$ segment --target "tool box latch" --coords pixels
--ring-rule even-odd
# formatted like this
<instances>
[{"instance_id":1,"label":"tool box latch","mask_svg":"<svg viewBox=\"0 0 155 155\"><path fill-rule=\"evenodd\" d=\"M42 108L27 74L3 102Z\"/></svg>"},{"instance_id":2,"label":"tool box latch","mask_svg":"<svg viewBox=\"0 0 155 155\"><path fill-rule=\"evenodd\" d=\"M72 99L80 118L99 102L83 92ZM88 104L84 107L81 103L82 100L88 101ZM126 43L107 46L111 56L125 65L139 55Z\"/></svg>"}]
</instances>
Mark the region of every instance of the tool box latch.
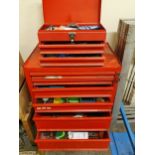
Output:
<instances>
[{"instance_id":1,"label":"tool box latch","mask_svg":"<svg viewBox=\"0 0 155 155\"><path fill-rule=\"evenodd\" d=\"M72 44L75 40L76 33L74 32L69 32L69 37Z\"/></svg>"}]
</instances>

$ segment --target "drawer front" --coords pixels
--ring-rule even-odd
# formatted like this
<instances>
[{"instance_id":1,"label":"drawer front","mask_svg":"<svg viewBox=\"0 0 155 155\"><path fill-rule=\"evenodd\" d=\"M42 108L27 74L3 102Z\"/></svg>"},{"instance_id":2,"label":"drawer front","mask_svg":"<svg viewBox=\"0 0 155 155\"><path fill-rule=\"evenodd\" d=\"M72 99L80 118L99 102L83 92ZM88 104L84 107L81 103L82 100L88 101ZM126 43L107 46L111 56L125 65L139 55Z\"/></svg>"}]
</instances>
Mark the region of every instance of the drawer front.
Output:
<instances>
[{"instance_id":1,"label":"drawer front","mask_svg":"<svg viewBox=\"0 0 155 155\"><path fill-rule=\"evenodd\" d=\"M85 42L81 44L70 44L72 43L65 44L61 43L53 44L41 42L40 44L39 42L39 48L41 49L40 52L42 54L47 54L51 53L52 54L69 54L73 53L78 54L78 53L83 54L81 53L86 54L90 53L93 54L95 53L102 54L104 50L104 48L106 44L101 42L87 43L89 42L85 43Z\"/></svg>"},{"instance_id":2,"label":"drawer front","mask_svg":"<svg viewBox=\"0 0 155 155\"><path fill-rule=\"evenodd\" d=\"M33 107L34 107L36 113L43 113L47 112L45 113L58 112L92 112L107 111L111 110L113 106L113 103L107 102L109 103L104 102L106 103L97 102L91 103L87 102L89 103L66 103L57 105L51 104L43 104L33 103Z\"/></svg>"},{"instance_id":3,"label":"drawer front","mask_svg":"<svg viewBox=\"0 0 155 155\"><path fill-rule=\"evenodd\" d=\"M65 66L103 66L104 64L104 60L105 58L103 54L104 54L104 44L98 43L100 44L90 44L88 47L88 44L86 44L80 45L82 44L77 45L72 44L68 44L68 46L61 44L56 45L46 44L40 43L39 47L41 48L40 55L40 60L41 66L51 67L55 67L60 66L58 67Z\"/></svg>"},{"instance_id":4,"label":"drawer front","mask_svg":"<svg viewBox=\"0 0 155 155\"><path fill-rule=\"evenodd\" d=\"M49 85L77 85L75 84L80 85L98 85L96 84L101 85L112 85L114 81L114 75L104 76L106 75L98 75L94 76L94 75L89 76L83 75L85 76L76 76L78 75L72 76L55 75L45 75L41 76L32 76L32 82L34 87L38 85L38 86Z\"/></svg>"},{"instance_id":5,"label":"drawer front","mask_svg":"<svg viewBox=\"0 0 155 155\"><path fill-rule=\"evenodd\" d=\"M52 90L47 89L47 92L46 89L45 89L41 91L40 89L36 90L34 90L32 94L34 104L37 99L48 98L89 98L87 97L96 98L105 98L109 100L111 102L112 102L114 98L113 91L113 90L98 89L94 89L90 88L89 89L81 88L74 88L76 89L72 88L74 89L55 89L51 91Z\"/></svg>"},{"instance_id":6,"label":"drawer front","mask_svg":"<svg viewBox=\"0 0 155 155\"><path fill-rule=\"evenodd\" d=\"M32 77L47 76L57 76L55 77L64 76L115 76L116 74L116 72L110 71L103 71L103 68L99 67L93 68L89 68L90 67L86 68L66 68L68 69L64 68L52 68L51 70L49 69L43 70L30 72L30 76Z\"/></svg>"},{"instance_id":7,"label":"drawer front","mask_svg":"<svg viewBox=\"0 0 155 155\"><path fill-rule=\"evenodd\" d=\"M60 140L52 139L41 139L40 136L40 132L39 132L35 141L40 151L72 151L77 151L81 150L82 151L86 150L99 151L108 150L110 142L110 139L108 133L106 132L104 137L103 138L93 139L64 139Z\"/></svg>"},{"instance_id":8,"label":"drawer front","mask_svg":"<svg viewBox=\"0 0 155 155\"><path fill-rule=\"evenodd\" d=\"M74 67L72 66L77 67L88 67L92 66L90 67L104 66L104 61L105 57L103 56L101 56L97 58L93 57L95 58L85 57L86 58L80 57L76 58L76 56L73 56L69 58L46 58L42 56L41 55L40 62L41 66L44 67Z\"/></svg>"},{"instance_id":9,"label":"drawer front","mask_svg":"<svg viewBox=\"0 0 155 155\"><path fill-rule=\"evenodd\" d=\"M74 39L74 41L105 41L106 37L106 32L103 30L96 30L92 31L91 30L87 31L75 31L77 32L71 31L72 32L68 31L39 31L38 35L39 39L40 42L47 41L71 41L70 34L70 33L74 33L75 34Z\"/></svg>"},{"instance_id":10,"label":"drawer front","mask_svg":"<svg viewBox=\"0 0 155 155\"><path fill-rule=\"evenodd\" d=\"M68 63L63 62L59 63L60 62L49 62L41 61L41 66L44 67L73 67L71 66L78 67L95 67L104 66L104 63L102 62L96 62L98 63L90 62L72 62L74 63L70 62L66 62Z\"/></svg>"},{"instance_id":11,"label":"drawer front","mask_svg":"<svg viewBox=\"0 0 155 155\"><path fill-rule=\"evenodd\" d=\"M51 114L35 114L34 118L33 119L35 122L37 129L37 131L68 131L66 130L77 131L86 130L91 131L108 130L110 127L110 123L112 118L110 110L109 112L95 113L97 114L91 113L66 113L54 114L54 112L51 116ZM94 116L95 115L97 116Z\"/></svg>"},{"instance_id":12,"label":"drawer front","mask_svg":"<svg viewBox=\"0 0 155 155\"><path fill-rule=\"evenodd\" d=\"M41 94L43 93L35 93L33 99L33 107L35 108L35 112L39 113L48 112L48 113L51 112L84 112L82 111L89 112L108 111L112 109L113 105L112 99L112 95L107 93L106 93L101 96L99 94L93 97L91 94L91 98L88 94L85 94L85 97L84 97L79 94L75 94L73 98L73 95L71 98L71 92L70 95L59 94L59 98L58 95L52 96L51 94L47 93Z\"/></svg>"}]
</instances>

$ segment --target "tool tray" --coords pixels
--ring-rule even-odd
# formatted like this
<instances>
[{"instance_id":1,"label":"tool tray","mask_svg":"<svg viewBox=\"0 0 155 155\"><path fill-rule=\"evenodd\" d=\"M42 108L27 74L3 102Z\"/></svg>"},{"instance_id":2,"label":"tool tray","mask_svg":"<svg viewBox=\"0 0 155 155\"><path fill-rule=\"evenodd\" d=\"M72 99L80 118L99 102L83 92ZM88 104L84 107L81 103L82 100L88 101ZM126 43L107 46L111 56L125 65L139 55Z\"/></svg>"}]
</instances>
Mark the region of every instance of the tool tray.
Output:
<instances>
[{"instance_id":1,"label":"tool tray","mask_svg":"<svg viewBox=\"0 0 155 155\"><path fill-rule=\"evenodd\" d=\"M43 43L51 41L52 42L59 41L59 42L63 41L67 41L73 43L77 41L102 41L104 42L106 38L106 32L105 28L101 25L93 25L87 24L88 25L75 24L80 26L79 27L83 26L87 28L87 27L91 27L94 26L98 27L98 29L90 30L92 29L86 30L77 30L79 29L71 30L49 30L47 29L51 26L46 24L39 29L38 36L40 43ZM56 25L54 26L59 28L62 25Z\"/></svg>"}]
</instances>

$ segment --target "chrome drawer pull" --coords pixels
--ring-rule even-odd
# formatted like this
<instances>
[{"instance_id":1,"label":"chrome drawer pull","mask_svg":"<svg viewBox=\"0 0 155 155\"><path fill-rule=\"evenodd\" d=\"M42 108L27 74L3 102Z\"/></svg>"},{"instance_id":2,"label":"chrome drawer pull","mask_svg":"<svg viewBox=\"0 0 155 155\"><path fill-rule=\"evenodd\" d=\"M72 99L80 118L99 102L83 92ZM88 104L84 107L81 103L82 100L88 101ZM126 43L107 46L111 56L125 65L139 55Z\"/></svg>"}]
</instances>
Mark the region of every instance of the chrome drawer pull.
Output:
<instances>
[{"instance_id":1,"label":"chrome drawer pull","mask_svg":"<svg viewBox=\"0 0 155 155\"><path fill-rule=\"evenodd\" d=\"M64 77L60 76L45 76L45 79L62 79Z\"/></svg>"}]
</instances>

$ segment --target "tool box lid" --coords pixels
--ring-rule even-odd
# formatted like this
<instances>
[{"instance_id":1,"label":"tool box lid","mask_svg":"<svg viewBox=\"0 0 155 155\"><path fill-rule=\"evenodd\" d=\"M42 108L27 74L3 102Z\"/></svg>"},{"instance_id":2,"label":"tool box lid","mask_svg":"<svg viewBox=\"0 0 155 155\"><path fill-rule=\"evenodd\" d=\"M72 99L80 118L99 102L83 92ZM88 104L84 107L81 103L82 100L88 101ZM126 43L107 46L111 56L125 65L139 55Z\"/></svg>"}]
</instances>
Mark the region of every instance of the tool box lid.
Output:
<instances>
[{"instance_id":1,"label":"tool box lid","mask_svg":"<svg viewBox=\"0 0 155 155\"><path fill-rule=\"evenodd\" d=\"M100 21L101 2L101 0L42 0L43 5L43 9L44 19L45 24L59 24L57 25L64 24L72 23L87 24L98 24Z\"/></svg>"}]
</instances>

